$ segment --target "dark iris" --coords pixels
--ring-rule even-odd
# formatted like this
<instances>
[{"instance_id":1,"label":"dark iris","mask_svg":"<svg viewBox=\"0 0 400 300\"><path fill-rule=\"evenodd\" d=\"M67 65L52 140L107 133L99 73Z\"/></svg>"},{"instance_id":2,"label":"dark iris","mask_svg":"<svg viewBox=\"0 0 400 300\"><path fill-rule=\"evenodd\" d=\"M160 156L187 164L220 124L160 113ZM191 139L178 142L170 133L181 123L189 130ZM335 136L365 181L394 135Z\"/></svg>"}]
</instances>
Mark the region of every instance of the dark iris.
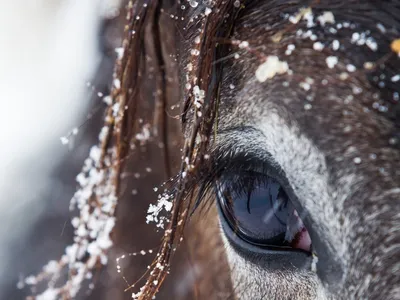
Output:
<instances>
[{"instance_id":1,"label":"dark iris","mask_svg":"<svg viewBox=\"0 0 400 300\"><path fill-rule=\"evenodd\" d=\"M223 213L231 228L243 239L250 243L263 246L285 247L300 248L308 251L308 246L309 236L301 220L290 201L285 191L278 181L269 177L254 186L250 185L247 189L242 187L240 191L233 185L226 184L227 182L218 184L218 197Z\"/></svg>"}]
</instances>

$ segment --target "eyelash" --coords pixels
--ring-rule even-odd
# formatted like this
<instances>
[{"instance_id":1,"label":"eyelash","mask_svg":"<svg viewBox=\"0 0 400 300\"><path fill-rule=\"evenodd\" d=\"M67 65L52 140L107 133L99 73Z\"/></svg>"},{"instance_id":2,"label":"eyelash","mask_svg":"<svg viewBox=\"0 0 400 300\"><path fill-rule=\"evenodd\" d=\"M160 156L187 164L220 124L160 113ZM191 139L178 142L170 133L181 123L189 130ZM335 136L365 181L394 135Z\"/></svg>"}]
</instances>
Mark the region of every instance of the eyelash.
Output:
<instances>
[{"instance_id":1,"label":"eyelash","mask_svg":"<svg viewBox=\"0 0 400 300\"><path fill-rule=\"evenodd\" d=\"M246 196L249 202L251 193L259 186L265 184L267 180L270 176L271 170L278 175L283 172L275 166L266 165L265 163L251 157L251 155L241 155L234 158L230 156L224 156L221 160L221 156L214 155L215 159L210 159L209 164L200 169L196 178L191 185L189 190L193 190L197 187L199 187L199 191L191 214L193 214L200 205L205 201L205 206L211 206L213 199L215 199L214 194L216 186L216 182L218 181L219 185L229 188L231 193L238 197L242 196Z\"/></svg>"}]
</instances>

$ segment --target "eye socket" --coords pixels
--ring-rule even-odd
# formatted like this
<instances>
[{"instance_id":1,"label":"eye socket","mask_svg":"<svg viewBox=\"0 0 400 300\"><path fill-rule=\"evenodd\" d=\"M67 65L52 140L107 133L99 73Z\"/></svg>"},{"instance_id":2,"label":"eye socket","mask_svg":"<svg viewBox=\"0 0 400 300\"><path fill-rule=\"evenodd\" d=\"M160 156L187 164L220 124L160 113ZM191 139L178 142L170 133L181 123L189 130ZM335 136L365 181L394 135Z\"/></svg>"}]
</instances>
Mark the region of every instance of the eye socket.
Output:
<instances>
[{"instance_id":1,"label":"eye socket","mask_svg":"<svg viewBox=\"0 0 400 300\"><path fill-rule=\"evenodd\" d=\"M300 249L311 253L311 240L309 234L300 217L282 186L276 179L267 176L261 180L248 174L244 177L235 176L231 178L218 181L216 185L216 190L218 201L224 216L227 222L232 229L240 238L249 243L257 246L289 249L287 248Z\"/></svg>"}]
</instances>

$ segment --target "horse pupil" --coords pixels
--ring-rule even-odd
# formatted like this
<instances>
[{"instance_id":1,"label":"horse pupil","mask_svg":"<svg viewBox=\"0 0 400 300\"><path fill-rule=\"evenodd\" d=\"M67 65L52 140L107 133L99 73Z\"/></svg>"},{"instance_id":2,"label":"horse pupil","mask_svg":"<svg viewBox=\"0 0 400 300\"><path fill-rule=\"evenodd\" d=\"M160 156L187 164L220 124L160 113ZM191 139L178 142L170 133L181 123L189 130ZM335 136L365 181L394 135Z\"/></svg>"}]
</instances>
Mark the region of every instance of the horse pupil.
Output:
<instances>
[{"instance_id":1,"label":"horse pupil","mask_svg":"<svg viewBox=\"0 0 400 300\"><path fill-rule=\"evenodd\" d=\"M222 205L230 206L228 208L229 212L228 221L233 228L246 240L251 243L268 246L289 246L285 239L287 226L291 205L285 192L279 183L274 178L268 178L265 182L248 193L243 193L239 194L228 190L224 191L225 198L229 197L231 201L223 201Z\"/></svg>"}]
</instances>

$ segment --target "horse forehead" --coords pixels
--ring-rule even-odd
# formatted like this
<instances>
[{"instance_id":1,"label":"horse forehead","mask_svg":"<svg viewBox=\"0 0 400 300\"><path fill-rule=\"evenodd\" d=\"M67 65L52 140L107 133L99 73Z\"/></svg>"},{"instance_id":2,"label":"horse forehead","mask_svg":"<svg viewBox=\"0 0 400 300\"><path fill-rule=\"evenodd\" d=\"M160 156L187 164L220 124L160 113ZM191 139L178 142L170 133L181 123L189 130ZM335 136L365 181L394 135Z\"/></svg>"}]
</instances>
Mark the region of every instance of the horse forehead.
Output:
<instances>
[{"instance_id":1,"label":"horse forehead","mask_svg":"<svg viewBox=\"0 0 400 300\"><path fill-rule=\"evenodd\" d=\"M400 66L400 60L390 53L389 41L395 37L400 25L398 17L392 15L390 7L395 4L389 0L376 9L374 1L365 1L362 8L359 3L340 1L323 1L323 8L328 9L337 22L325 27L340 28L333 34L326 29L322 34L318 29L308 30L305 24L294 26L284 25L290 22L277 16L283 14L271 4L263 10L255 9L239 20L233 35L235 40L248 42L242 45L244 49L234 50L241 55L225 64L225 72L222 90L223 96L220 105L222 124L224 118L232 123L250 123L257 119L267 118L272 109L292 127L298 127L301 133L307 135L327 158L333 160L349 158L365 161L376 155L384 168L393 170L399 157L399 149L394 144L399 142L399 104L393 101L400 91L400 84L391 79ZM354 44L353 37L369 31L379 51L372 51L366 46ZM260 67L268 60L274 60L276 72L270 73L267 79L260 77ZM372 72L363 68L366 64L377 61L383 54L389 58ZM285 31L285 38L278 43L271 41L277 30ZM266 29L259 24L268 24L273 16L277 24L275 30ZM316 41L308 37L304 39L299 32L315 32ZM383 34L377 22L384 23L387 28ZM370 8L370 18L363 17L366 7ZM382 80L383 87L377 87L375 80ZM345 23L354 25L354 28L342 28ZM334 42L341 44L338 50L333 46ZM335 67L330 67L330 59L335 61ZM318 19L320 12L315 11L314 19ZM393 162L391 166L384 166L385 161ZM400 175L395 172L389 172L394 178ZM324 50L318 49L323 44ZM270 68L274 64L266 64ZM282 68L276 67L277 62ZM373 158L371 164L376 162Z\"/></svg>"},{"instance_id":2,"label":"horse forehead","mask_svg":"<svg viewBox=\"0 0 400 300\"><path fill-rule=\"evenodd\" d=\"M335 91L328 87L322 87L312 102L305 100L304 94L296 87L281 85L286 80L282 78L263 85L253 77L233 92L229 91L221 97L219 111L219 128L229 127L252 126L258 127L270 124L269 120L273 117L277 118L282 125L291 128L294 135L306 137L309 142L314 145L325 158L331 176L340 181L340 176L355 175L359 177L372 178L377 182L381 180L387 182L378 190L390 189L398 185L400 178L399 170L400 166L400 152L397 145L392 144L393 133L396 129L395 124L371 110L366 109L361 100L351 95L353 100L348 101L348 95L339 89ZM285 136L275 137L285 144ZM366 93L361 97L372 97L371 93ZM225 88L229 85L229 78L224 82ZM274 130L274 128L265 128L265 130ZM389 180L393 184L388 184Z\"/></svg>"},{"instance_id":3,"label":"horse forehead","mask_svg":"<svg viewBox=\"0 0 400 300\"><path fill-rule=\"evenodd\" d=\"M219 107L220 124L250 125L256 121L261 124L270 117L271 112L279 116L281 120L300 134L305 135L325 156L333 176L337 173L343 175L343 169L349 174L368 174L378 182L385 173L393 182L400 181L399 164L400 158L398 128L400 117L393 118L399 108L399 104L391 104L384 90L376 88L372 85L365 71L361 69L355 73L349 74L347 69L354 62L352 55L337 53L340 63L334 68L327 68L327 54L314 51L312 41L300 41L296 47L296 52L286 56L285 46L269 43L263 46L262 52L267 59L277 60L286 67L265 79L256 74L263 63L250 51L242 51L239 59L233 59L226 64ZM359 57L358 65L368 60L368 55L364 54ZM247 33L241 32L237 34L238 39L246 38ZM390 91L399 91L399 85L392 85ZM349 45L349 51L355 51L356 49Z\"/></svg>"}]
</instances>

